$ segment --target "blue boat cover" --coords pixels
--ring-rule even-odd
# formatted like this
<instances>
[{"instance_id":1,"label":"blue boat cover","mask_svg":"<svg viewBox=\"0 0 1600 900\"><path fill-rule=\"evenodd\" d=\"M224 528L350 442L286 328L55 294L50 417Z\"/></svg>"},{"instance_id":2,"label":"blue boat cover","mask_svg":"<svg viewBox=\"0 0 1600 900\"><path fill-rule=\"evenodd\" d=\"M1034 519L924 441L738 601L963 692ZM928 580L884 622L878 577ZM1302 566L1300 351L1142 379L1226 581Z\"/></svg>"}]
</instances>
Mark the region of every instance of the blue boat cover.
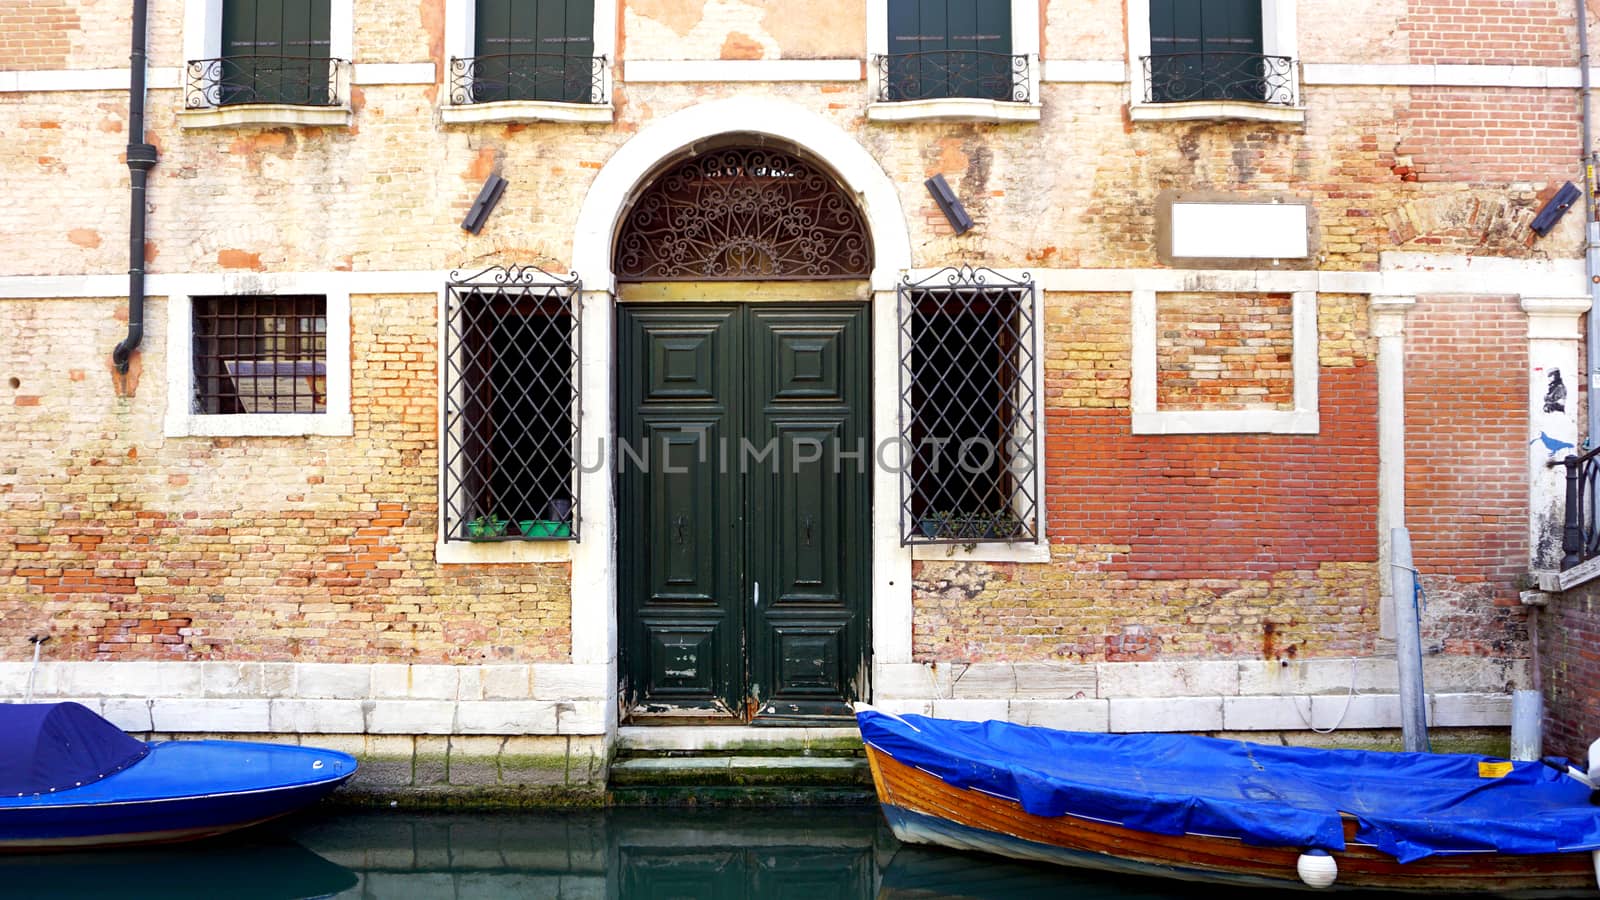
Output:
<instances>
[{"instance_id":1,"label":"blue boat cover","mask_svg":"<svg viewBox=\"0 0 1600 900\"><path fill-rule=\"evenodd\" d=\"M17 796L50 793L93 783L140 761L149 751L148 745L133 738L82 705L68 702L48 704L0 704L0 796Z\"/></svg>"},{"instance_id":2,"label":"blue boat cover","mask_svg":"<svg viewBox=\"0 0 1600 900\"><path fill-rule=\"evenodd\" d=\"M1015 800L1030 814L1048 817L1070 815L1113 821L1132 829L1161 834L1195 833L1237 838L1254 845L1341 850L1346 846L1340 812L1354 816L1359 824L1356 837L1405 863L1437 854L1490 851L1516 855L1600 849L1600 808L1591 804L1589 787L1541 762L1507 763L1481 756L1293 748L1173 734L1115 735L1068 732L992 721L979 723L861 711L857 718L864 741L901 763L923 769L952 785Z\"/></svg>"}]
</instances>

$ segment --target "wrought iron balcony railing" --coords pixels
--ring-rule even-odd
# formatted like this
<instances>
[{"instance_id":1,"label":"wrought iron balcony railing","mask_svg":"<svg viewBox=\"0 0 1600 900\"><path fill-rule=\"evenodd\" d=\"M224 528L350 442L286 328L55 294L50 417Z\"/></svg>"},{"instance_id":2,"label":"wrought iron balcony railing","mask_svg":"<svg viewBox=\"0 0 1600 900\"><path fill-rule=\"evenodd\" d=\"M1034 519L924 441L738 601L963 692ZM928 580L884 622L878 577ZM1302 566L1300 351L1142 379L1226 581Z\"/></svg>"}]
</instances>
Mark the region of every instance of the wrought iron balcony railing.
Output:
<instances>
[{"instance_id":1,"label":"wrought iron balcony railing","mask_svg":"<svg viewBox=\"0 0 1600 900\"><path fill-rule=\"evenodd\" d=\"M324 107L340 105L344 101L339 79L348 62L340 59L251 55L241 55L210 59L192 60L187 63L186 109L201 109L222 106L252 104L277 104Z\"/></svg>"},{"instance_id":2,"label":"wrought iron balcony railing","mask_svg":"<svg viewBox=\"0 0 1600 900\"><path fill-rule=\"evenodd\" d=\"M1293 58L1238 52L1193 52L1143 57L1147 103L1232 100L1291 106L1296 104L1296 84Z\"/></svg>"},{"instance_id":3,"label":"wrought iron balcony railing","mask_svg":"<svg viewBox=\"0 0 1600 900\"><path fill-rule=\"evenodd\" d=\"M456 105L519 100L544 101L586 104L602 104L607 102L605 72L607 57L570 56L556 53L512 53L451 59L450 102Z\"/></svg>"},{"instance_id":4,"label":"wrought iron balcony railing","mask_svg":"<svg viewBox=\"0 0 1600 900\"><path fill-rule=\"evenodd\" d=\"M1600 447L1579 456L1570 456L1563 460L1553 460L1546 465L1552 467L1560 465L1566 468L1566 493L1563 529L1561 571L1566 571L1584 562L1600 556L1600 530L1597 526L1595 505L1597 486L1600 475Z\"/></svg>"},{"instance_id":5,"label":"wrought iron balcony railing","mask_svg":"<svg viewBox=\"0 0 1600 900\"><path fill-rule=\"evenodd\" d=\"M879 81L878 100L886 102L913 101L931 99L974 98L1013 102L1031 102L1031 65L1029 56L978 51L932 50L875 56Z\"/></svg>"}]
</instances>

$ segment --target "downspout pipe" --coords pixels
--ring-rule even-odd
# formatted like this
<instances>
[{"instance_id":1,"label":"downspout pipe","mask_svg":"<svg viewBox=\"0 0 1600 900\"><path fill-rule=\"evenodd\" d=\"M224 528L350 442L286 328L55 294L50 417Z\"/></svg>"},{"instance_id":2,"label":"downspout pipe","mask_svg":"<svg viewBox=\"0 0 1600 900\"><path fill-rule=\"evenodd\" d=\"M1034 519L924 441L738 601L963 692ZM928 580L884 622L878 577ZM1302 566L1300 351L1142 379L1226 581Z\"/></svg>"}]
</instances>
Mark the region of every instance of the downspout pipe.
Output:
<instances>
[{"instance_id":1,"label":"downspout pipe","mask_svg":"<svg viewBox=\"0 0 1600 900\"><path fill-rule=\"evenodd\" d=\"M1600 225L1595 218L1595 192L1596 188L1593 138L1591 61L1586 0L1575 0L1579 44L1580 92L1582 130L1582 160L1585 178L1585 208L1586 270L1592 307L1586 318L1586 381L1589 391L1585 438L1587 447L1600 446L1600 404L1597 400L1596 386L1600 384Z\"/></svg>"},{"instance_id":2,"label":"downspout pipe","mask_svg":"<svg viewBox=\"0 0 1600 900\"><path fill-rule=\"evenodd\" d=\"M128 331L126 338L115 347L112 358L118 373L127 374L132 353L141 343L144 332L146 195L148 173L157 163L157 149L145 141L146 64L148 0L134 0L133 7L130 62L129 139L126 149L126 159L130 174L129 279Z\"/></svg>"}]
</instances>

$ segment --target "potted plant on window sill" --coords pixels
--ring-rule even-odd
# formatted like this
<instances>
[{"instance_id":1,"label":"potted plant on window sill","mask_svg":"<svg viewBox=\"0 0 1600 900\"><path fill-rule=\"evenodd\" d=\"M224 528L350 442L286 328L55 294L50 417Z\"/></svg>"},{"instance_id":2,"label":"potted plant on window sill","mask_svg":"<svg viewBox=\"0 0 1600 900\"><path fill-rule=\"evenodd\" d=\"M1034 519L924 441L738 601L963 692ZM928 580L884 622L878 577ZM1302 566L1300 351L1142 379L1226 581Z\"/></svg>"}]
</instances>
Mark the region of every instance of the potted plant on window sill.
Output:
<instances>
[{"instance_id":1,"label":"potted plant on window sill","mask_svg":"<svg viewBox=\"0 0 1600 900\"><path fill-rule=\"evenodd\" d=\"M504 536L509 522L495 514L481 515L469 520L465 524L466 539L470 541L492 540Z\"/></svg>"}]
</instances>

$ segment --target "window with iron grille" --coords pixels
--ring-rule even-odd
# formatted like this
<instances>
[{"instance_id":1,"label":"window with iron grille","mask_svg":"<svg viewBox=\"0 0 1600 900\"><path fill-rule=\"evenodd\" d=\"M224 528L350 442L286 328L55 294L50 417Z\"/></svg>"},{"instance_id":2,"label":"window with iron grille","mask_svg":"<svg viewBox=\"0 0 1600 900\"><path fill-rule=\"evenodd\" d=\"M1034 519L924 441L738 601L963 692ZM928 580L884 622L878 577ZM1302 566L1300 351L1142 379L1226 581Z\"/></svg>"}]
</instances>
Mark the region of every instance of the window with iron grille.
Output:
<instances>
[{"instance_id":1,"label":"window with iron grille","mask_svg":"<svg viewBox=\"0 0 1600 900\"><path fill-rule=\"evenodd\" d=\"M564 280L534 267L496 267L466 277L454 272L446 290L444 448L444 536L447 541L569 540L578 538L578 452L580 396L578 372L579 320L576 300L582 287L576 276Z\"/></svg>"},{"instance_id":2,"label":"window with iron grille","mask_svg":"<svg viewBox=\"0 0 1600 900\"><path fill-rule=\"evenodd\" d=\"M595 0L474 0L474 57L452 59L451 101L460 104L506 101L547 101L571 103L605 103L604 59L594 53Z\"/></svg>"},{"instance_id":3,"label":"window with iron grille","mask_svg":"<svg viewBox=\"0 0 1600 900\"><path fill-rule=\"evenodd\" d=\"M187 108L251 104L282 104L308 106L330 106L340 102L335 83L336 69L330 56L331 0L223 0L221 7L221 57L188 61Z\"/></svg>"},{"instance_id":4,"label":"window with iron grille","mask_svg":"<svg viewBox=\"0 0 1600 900\"><path fill-rule=\"evenodd\" d=\"M217 296L192 299L194 411L201 414L280 414L327 413L327 299L322 296Z\"/></svg>"},{"instance_id":5,"label":"window with iron grille","mask_svg":"<svg viewBox=\"0 0 1600 900\"><path fill-rule=\"evenodd\" d=\"M915 283L907 279L899 286L901 439L904 450L901 499L902 543L1031 543L1039 540L1036 466L1035 287L1027 275L1016 281L992 270L951 267Z\"/></svg>"}]
</instances>

